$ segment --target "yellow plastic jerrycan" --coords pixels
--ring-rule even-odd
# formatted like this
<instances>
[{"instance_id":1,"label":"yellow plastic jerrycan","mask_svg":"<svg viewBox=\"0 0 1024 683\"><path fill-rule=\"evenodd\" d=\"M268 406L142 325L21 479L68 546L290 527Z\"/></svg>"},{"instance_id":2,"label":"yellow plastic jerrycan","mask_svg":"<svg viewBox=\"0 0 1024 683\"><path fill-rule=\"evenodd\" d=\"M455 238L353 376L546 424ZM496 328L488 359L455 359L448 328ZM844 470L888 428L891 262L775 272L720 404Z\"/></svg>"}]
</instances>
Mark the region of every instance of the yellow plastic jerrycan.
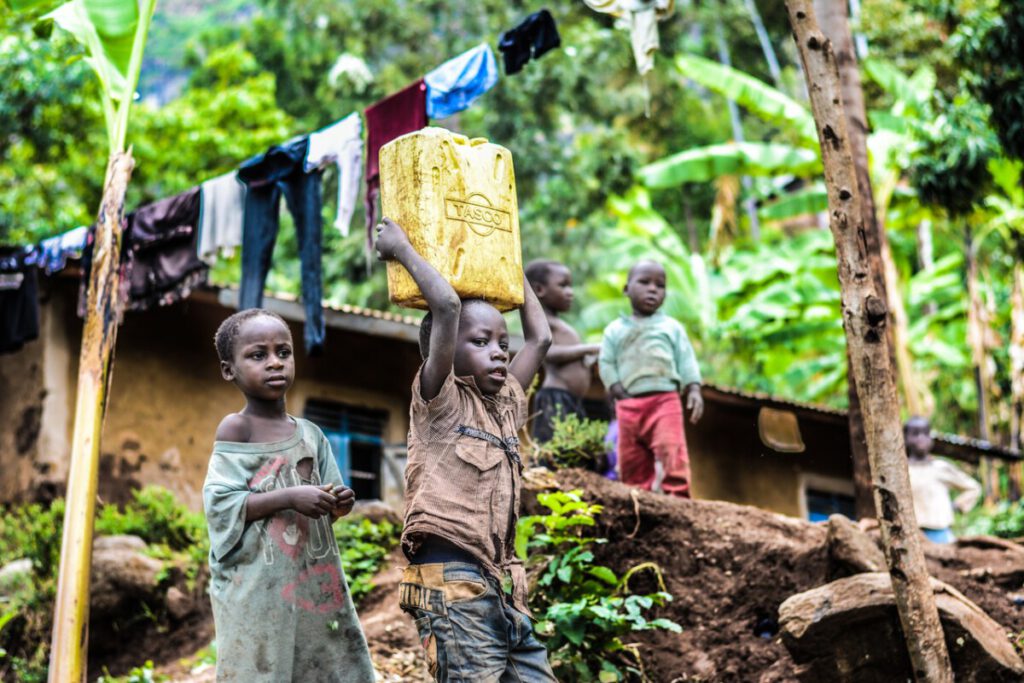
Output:
<instances>
[{"instance_id":1,"label":"yellow plastic jerrycan","mask_svg":"<svg viewBox=\"0 0 1024 683\"><path fill-rule=\"evenodd\" d=\"M404 228L413 247L446 278L461 298L481 298L504 311L520 306L524 300L522 261L514 170L510 151L483 138L470 139L439 127L428 127L395 139L381 148L379 160L383 215L393 219ZM390 300L397 305L425 309L427 304L410 274L398 263L388 261L387 270Z\"/></svg>"}]
</instances>

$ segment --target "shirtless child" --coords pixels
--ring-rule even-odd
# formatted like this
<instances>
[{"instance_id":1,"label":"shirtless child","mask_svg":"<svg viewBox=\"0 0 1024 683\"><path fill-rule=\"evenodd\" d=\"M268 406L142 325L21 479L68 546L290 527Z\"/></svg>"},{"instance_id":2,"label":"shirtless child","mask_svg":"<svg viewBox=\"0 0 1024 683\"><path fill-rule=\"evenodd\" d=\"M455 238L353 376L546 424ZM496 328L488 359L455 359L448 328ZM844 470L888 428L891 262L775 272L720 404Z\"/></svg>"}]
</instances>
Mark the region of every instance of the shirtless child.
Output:
<instances>
[{"instance_id":1,"label":"shirtless child","mask_svg":"<svg viewBox=\"0 0 1024 683\"><path fill-rule=\"evenodd\" d=\"M600 344L583 344L578 333L558 316L570 310L573 300L572 274L564 264L550 260L536 260L526 265L525 274L544 309L551 329L553 341L544 362L544 381L534 398L534 416L530 435L538 443L549 441L553 435L552 419L556 416L576 415L585 418L581 400L589 389L591 381L591 367L600 350Z\"/></svg>"}]
</instances>

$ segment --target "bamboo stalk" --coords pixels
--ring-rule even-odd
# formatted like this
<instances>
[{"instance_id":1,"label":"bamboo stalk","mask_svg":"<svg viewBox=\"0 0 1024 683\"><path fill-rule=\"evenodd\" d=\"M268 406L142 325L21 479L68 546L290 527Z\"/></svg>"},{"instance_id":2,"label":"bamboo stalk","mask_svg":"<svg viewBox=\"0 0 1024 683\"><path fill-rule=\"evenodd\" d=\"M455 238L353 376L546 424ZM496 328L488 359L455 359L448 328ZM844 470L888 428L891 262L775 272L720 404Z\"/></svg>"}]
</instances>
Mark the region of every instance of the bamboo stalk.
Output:
<instances>
[{"instance_id":1,"label":"bamboo stalk","mask_svg":"<svg viewBox=\"0 0 1024 683\"><path fill-rule=\"evenodd\" d=\"M1011 373L1011 418L1010 422L1011 436L1011 448L1024 449L1024 440L1022 436L1024 416L1024 266L1019 259L1014 265L1013 276L1013 287L1011 299L1011 340L1009 350ZM1014 483L1013 497L1018 500L1024 492L1024 473L1022 464L1012 464L1011 469L1011 478Z\"/></svg>"},{"instance_id":2,"label":"bamboo stalk","mask_svg":"<svg viewBox=\"0 0 1024 683\"><path fill-rule=\"evenodd\" d=\"M134 164L131 150L111 156L107 170L105 186L98 215L88 296L88 306L83 331L78 377L74 428L54 617L49 674L50 683L85 681L87 660L90 575L94 516L98 474L99 443L111 362L120 314L118 303L119 269L125 193Z\"/></svg>"},{"instance_id":3,"label":"bamboo stalk","mask_svg":"<svg viewBox=\"0 0 1024 683\"><path fill-rule=\"evenodd\" d=\"M818 27L811 0L787 0L786 6L803 67L820 142L830 213L830 226L836 245L838 273L841 287L844 327L862 408L877 512L896 602L915 677L918 681L953 682L950 662L920 542L920 535L913 508L897 396L895 370L886 329L889 314L884 291L879 291L871 269L862 201L843 103L836 60L831 44Z\"/></svg>"}]
</instances>

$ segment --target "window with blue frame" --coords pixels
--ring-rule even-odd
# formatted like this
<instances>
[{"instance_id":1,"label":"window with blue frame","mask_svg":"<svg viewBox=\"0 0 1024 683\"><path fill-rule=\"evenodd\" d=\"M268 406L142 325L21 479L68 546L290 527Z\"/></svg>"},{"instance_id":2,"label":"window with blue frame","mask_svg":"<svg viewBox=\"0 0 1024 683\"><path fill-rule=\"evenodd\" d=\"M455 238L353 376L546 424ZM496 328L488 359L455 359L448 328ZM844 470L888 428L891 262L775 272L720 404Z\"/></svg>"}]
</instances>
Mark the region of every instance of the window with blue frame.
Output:
<instances>
[{"instance_id":1,"label":"window with blue frame","mask_svg":"<svg viewBox=\"0 0 1024 683\"><path fill-rule=\"evenodd\" d=\"M384 436L387 420L387 412L348 405L340 402L310 398L306 403L304 414L305 418L318 425L324 433L332 448L333 453L345 483L354 490L358 500L372 500L381 498L381 467L383 455Z\"/></svg>"},{"instance_id":2,"label":"window with blue frame","mask_svg":"<svg viewBox=\"0 0 1024 683\"><path fill-rule=\"evenodd\" d=\"M850 519L856 519L854 497L840 493L818 490L807 488L806 493L808 520L814 522L825 521L833 514L841 514Z\"/></svg>"}]
</instances>

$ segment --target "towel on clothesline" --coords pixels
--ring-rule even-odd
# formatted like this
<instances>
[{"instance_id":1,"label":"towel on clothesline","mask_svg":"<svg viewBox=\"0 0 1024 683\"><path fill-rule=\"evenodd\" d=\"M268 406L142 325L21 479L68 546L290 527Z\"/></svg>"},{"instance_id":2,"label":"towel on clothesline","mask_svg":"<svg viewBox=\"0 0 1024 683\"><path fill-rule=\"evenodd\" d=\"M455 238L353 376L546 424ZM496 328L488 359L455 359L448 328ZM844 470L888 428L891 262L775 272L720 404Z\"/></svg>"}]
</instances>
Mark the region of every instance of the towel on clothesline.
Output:
<instances>
[{"instance_id":1,"label":"towel on clothesline","mask_svg":"<svg viewBox=\"0 0 1024 683\"><path fill-rule=\"evenodd\" d=\"M242 245L242 231L244 211L245 186L237 177L237 172L233 171L202 183L201 188L201 204L199 224L199 239L198 254L201 259L211 266L215 264L218 254L223 252L228 258Z\"/></svg>"},{"instance_id":2,"label":"towel on clothesline","mask_svg":"<svg viewBox=\"0 0 1024 683\"><path fill-rule=\"evenodd\" d=\"M442 119L464 110L496 84L498 80L497 64L492 50L488 44L481 44L456 57L445 62L423 77L427 87L427 114L430 119Z\"/></svg>"},{"instance_id":3,"label":"towel on clothesline","mask_svg":"<svg viewBox=\"0 0 1024 683\"><path fill-rule=\"evenodd\" d=\"M366 224L368 245L372 245L372 230L378 219L377 202L379 194L379 151L382 146L402 135L419 130L428 124L426 108L426 93L427 87L422 78L402 90L368 107L365 111L367 129L366 170Z\"/></svg>"},{"instance_id":4,"label":"towel on clothesline","mask_svg":"<svg viewBox=\"0 0 1024 683\"><path fill-rule=\"evenodd\" d=\"M339 121L309 136L309 149L305 162L305 168L307 172L333 162L337 168L337 211L334 226L344 236L348 236L351 221L358 197L363 152L362 123L359 113L353 113Z\"/></svg>"}]
</instances>

